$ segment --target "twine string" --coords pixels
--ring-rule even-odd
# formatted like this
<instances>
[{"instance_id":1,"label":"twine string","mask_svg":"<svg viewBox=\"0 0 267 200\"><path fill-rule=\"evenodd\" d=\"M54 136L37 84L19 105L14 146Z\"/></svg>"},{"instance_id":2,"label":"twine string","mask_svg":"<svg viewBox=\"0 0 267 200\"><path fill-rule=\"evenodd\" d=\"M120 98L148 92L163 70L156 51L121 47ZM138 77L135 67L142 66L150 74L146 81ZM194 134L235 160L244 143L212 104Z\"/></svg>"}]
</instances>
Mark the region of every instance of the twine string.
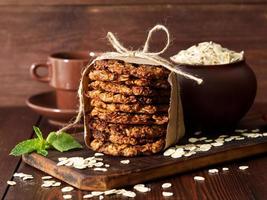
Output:
<instances>
[{"instance_id":1,"label":"twine string","mask_svg":"<svg viewBox=\"0 0 267 200\"><path fill-rule=\"evenodd\" d=\"M109 32L107 34L107 38L113 47L117 51L116 55L118 56L127 57L133 57L140 58L152 61L152 62L164 67L169 70L184 77L195 81L199 84L200 84L204 81L202 79L185 72L184 72L165 59L164 59L158 55L164 53L169 46L170 42L170 38L168 30L165 26L161 25L155 25L149 32L144 46L142 51L131 51L124 47L118 40L114 35L113 33ZM78 113L74 121L57 131L57 135L64 131L73 127L80 122L83 116L83 111L84 107L83 100L83 83L82 85L83 80L87 73L91 65L91 64L87 66L83 72L78 91L79 103L79 108ZM149 48L150 41L153 34L155 32L160 30L166 33L166 44L162 50L158 52L148 52ZM105 52L105 57L114 57L114 52L107 52L106 54ZM94 63L97 59L101 60L101 56L100 56L91 63Z\"/></svg>"},{"instance_id":2,"label":"twine string","mask_svg":"<svg viewBox=\"0 0 267 200\"><path fill-rule=\"evenodd\" d=\"M165 26L161 25L156 25L156 26L152 28L149 32L144 46L142 51L143 53L147 53L151 55L159 55L165 52L169 46L170 42L170 36L168 30ZM166 37L167 39L165 47L160 51L158 52L148 52L149 48L150 39L151 39L153 32L159 31L160 30L161 30L165 32L166 33Z\"/></svg>"}]
</instances>

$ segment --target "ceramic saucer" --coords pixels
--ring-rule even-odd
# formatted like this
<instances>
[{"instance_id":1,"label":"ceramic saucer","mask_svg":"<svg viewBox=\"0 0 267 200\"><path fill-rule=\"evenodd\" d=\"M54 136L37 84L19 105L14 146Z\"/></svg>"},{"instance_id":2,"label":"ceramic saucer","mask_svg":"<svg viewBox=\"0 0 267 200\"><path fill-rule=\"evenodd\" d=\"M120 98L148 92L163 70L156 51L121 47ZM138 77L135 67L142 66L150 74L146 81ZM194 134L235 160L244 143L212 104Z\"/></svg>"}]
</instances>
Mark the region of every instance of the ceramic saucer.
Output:
<instances>
[{"instance_id":1,"label":"ceramic saucer","mask_svg":"<svg viewBox=\"0 0 267 200\"><path fill-rule=\"evenodd\" d=\"M54 125L60 126L64 126L65 125L75 118L76 114L77 114L77 110L71 109L61 109L57 108L56 101L56 96L55 92L51 91L50 92L46 92L34 95L30 97L26 100L26 104L33 110L39 114L47 118L50 123ZM83 125L79 125L76 127L80 127Z\"/></svg>"}]
</instances>

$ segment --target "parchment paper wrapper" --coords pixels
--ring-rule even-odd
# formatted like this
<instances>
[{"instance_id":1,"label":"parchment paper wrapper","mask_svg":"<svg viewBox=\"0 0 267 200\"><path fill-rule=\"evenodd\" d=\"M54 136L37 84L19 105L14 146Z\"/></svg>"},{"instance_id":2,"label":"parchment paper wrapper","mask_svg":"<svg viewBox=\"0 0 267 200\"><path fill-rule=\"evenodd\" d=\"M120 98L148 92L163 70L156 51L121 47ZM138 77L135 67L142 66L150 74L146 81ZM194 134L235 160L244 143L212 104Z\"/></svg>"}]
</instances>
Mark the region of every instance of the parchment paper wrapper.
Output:
<instances>
[{"instance_id":1,"label":"parchment paper wrapper","mask_svg":"<svg viewBox=\"0 0 267 200\"><path fill-rule=\"evenodd\" d=\"M184 135L185 132L183 116L183 110L180 97L180 90L179 83L177 79L177 75L172 71L169 75L168 80L171 86L170 105L168 112L169 121L167 127L167 132L166 136L165 149L172 145L176 144ZM85 94L86 91L88 91L88 85L90 82L88 75L91 70L93 69L93 65L96 60L102 60L109 59L120 60L129 63L150 65L159 66L159 64L149 60L142 58L130 56L130 57L118 55L117 53L105 53L98 57L91 63L86 68L82 78L83 92L83 103L84 107L83 111L84 121L84 130L85 134L84 136L86 145L90 148L90 143L92 140L92 135L89 128L89 118L88 114L91 112L92 108L90 105L90 99Z\"/></svg>"},{"instance_id":2,"label":"parchment paper wrapper","mask_svg":"<svg viewBox=\"0 0 267 200\"><path fill-rule=\"evenodd\" d=\"M82 78L80 84L78 92L79 98L79 111L76 117L75 121L67 125L61 129L57 131L57 135L58 134L72 127L76 124L80 122L81 118L84 117L84 122L85 142L88 147L90 147L90 143L92 140L92 135L89 128L89 113L91 112L92 108L90 104L91 99L84 95L87 89L90 81L88 76L89 72L93 69L93 64L98 60L110 59L119 60L129 63L150 65L161 66L171 71L170 72L168 79L171 86L170 105L168 112L169 121L167 127L166 141L165 145L165 149L172 145L176 144L184 135L185 131L183 117L183 112L182 105L180 97L180 89L178 81L177 76L182 76L198 83L201 84L203 80L185 72L177 68L171 63L165 59L159 56L166 51L170 43L170 38L168 30L165 26L161 25L155 25L149 32L146 41L142 50L133 51L125 48L117 39L112 32L108 32L107 37L109 41L116 51L117 52L107 52L99 56L86 67L82 74ZM165 47L161 51L157 52L149 52L149 43L153 33L160 30L165 32L167 38Z\"/></svg>"}]
</instances>

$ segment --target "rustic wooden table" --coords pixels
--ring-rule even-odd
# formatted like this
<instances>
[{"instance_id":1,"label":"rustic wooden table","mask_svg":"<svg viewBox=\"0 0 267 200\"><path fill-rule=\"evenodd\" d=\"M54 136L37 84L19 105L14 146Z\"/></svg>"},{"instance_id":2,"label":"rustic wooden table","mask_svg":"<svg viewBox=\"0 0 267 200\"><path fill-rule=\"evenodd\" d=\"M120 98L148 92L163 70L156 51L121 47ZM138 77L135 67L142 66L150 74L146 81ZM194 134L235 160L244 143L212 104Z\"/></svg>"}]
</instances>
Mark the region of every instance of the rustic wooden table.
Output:
<instances>
[{"instance_id":1,"label":"rustic wooden table","mask_svg":"<svg viewBox=\"0 0 267 200\"><path fill-rule=\"evenodd\" d=\"M212 175L208 173L208 168L190 172L185 174L178 175L157 180L146 183L151 189L151 192L145 193L137 193L136 199L213 199L211 200L220 199L235 199L242 200L261 199L263 200L267 198L267 192L266 188L267 180L267 159L266 154L259 156L231 162L215 166L213 167L220 169L223 167L228 167L229 171ZM1 140L0 163L0 172L1 176L0 189L0 194L3 199L7 200L14 199L41 200L63 199L60 187L48 188L41 188L42 180L40 178L46 174L25 164L20 158L16 158L8 155L11 148L17 143L23 139L30 138L33 136L32 127L34 125L38 126L46 133L57 128L50 125L45 118L37 115L25 107L9 107L0 109L1 134L6 138ZM254 105L254 107L242 122L242 126L254 128L266 128L265 122L260 118L259 105ZM7 186L6 181L12 179L12 175L16 172L22 172L34 175L34 179L29 181L23 181L16 178L17 186ZM175 196L166 198L162 196L161 183L168 182L172 183L172 188L167 190L173 192ZM75 190L71 193L74 199L81 199L86 192L79 190ZM197 182L192 179L197 175L203 176L207 179L203 182ZM242 171L237 168L241 165L248 165L249 169ZM120 196L111 196L104 199L118 199L123 198Z\"/></svg>"},{"instance_id":2,"label":"rustic wooden table","mask_svg":"<svg viewBox=\"0 0 267 200\"><path fill-rule=\"evenodd\" d=\"M141 47L145 41L146 31L157 23L163 23L169 28L172 35L172 45L166 55L172 55L181 49L186 48L197 42L213 40L235 50L245 50L247 61L255 72L258 80L258 91L254 106L243 121L243 126L254 127L264 127L266 123L262 119L262 114L267 112L267 98L266 94L267 82L267 37L267 8L265 0L226 0L222 1L206 0L177 0L173 1L157 0L152 6L150 0L129 0L129 4L122 0L101 1L97 0L73 1L49 0L41 3L37 1L28 0L24 1L4 0L0 2L0 86L0 150L0 198L5 200L14 199L36 200L43 199L63 199L62 194L59 188L45 189L40 187L43 173L23 163L20 158L16 158L8 155L12 147L22 140L33 137L32 125L36 125L46 132L57 129L47 123L46 119L36 114L26 107L24 102L26 97L44 90L48 90L48 86L31 81L28 74L29 65L33 62L43 60L52 52L64 50L82 49L103 51L110 48L104 38L107 31L114 31L125 46ZM147 183L152 191L146 194L139 193L135 199L207 199L248 200L255 199L263 200L267 199L267 155L260 155L255 157L223 164L215 168L229 167L230 171L213 175L209 175L206 169L191 172ZM14 172L22 172L34 175L35 179L27 182L19 181L16 186L7 186L6 181L11 179ZM165 182L171 182L174 196L167 198L161 196L161 184ZM72 193L74 199L82 199L83 191L76 190ZM201 175L207 179L203 182L199 183L193 180L194 175ZM163 42L153 39L152 50ZM248 165L249 169L245 171L238 170L238 165ZM114 196L109 199L117 199L121 197Z\"/></svg>"}]
</instances>

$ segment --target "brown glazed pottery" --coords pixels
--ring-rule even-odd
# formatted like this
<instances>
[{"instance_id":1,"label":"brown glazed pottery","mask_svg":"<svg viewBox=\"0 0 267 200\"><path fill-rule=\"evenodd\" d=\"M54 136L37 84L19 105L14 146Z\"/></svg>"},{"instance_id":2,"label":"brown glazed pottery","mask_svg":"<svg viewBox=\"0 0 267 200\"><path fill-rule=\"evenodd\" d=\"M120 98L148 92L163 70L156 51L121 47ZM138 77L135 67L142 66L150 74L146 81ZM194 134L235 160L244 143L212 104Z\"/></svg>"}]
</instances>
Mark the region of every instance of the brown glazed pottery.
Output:
<instances>
[{"instance_id":1,"label":"brown glazed pottery","mask_svg":"<svg viewBox=\"0 0 267 200\"><path fill-rule=\"evenodd\" d=\"M49 56L47 63L33 64L30 69L30 73L33 79L43 82L46 82L50 84L50 86L56 89L56 99L58 108L63 109L73 109L77 108L78 100L77 95L77 91L79 86L79 82L81 77L81 73L83 69L90 60L89 52L82 52L77 51L73 52L69 52L55 53ZM41 76L38 72L38 68L46 68L48 71L47 75Z\"/></svg>"},{"instance_id":2,"label":"brown glazed pottery","mask_svg":"<svg viewBox=\"0 0 267 200\"><path fill-rule=\"evenodd\" d=\"M56 125L62 126L70 122L70 120L74 118L77 113L76 109L61 109L57 108L56 95L57 94L53 91L49 92L45 92L40 94L34 95L27 99L26 104L32 109L39 114L48 118L49 122Z\"/></svg>"},{"instance_id":3,"label":"brown glazed pottery","mask_svg":"<svg viewBox=\"0 0 267 200\"><path fill-rule=\"evenodd\" d=\"M244 59L235 63L220 65L178 65L177 67L184 71L197 76L203 79L203 83L199 85L195 82L179 76L178 78L181 86L181 97L184 111L185 125L188 133L192 133L196 131L212 132L227 131L233 129L239 121L246 113L253 103L256 93L257 87L257 83L255 75Z\"/></svg>"}]
</instances>

